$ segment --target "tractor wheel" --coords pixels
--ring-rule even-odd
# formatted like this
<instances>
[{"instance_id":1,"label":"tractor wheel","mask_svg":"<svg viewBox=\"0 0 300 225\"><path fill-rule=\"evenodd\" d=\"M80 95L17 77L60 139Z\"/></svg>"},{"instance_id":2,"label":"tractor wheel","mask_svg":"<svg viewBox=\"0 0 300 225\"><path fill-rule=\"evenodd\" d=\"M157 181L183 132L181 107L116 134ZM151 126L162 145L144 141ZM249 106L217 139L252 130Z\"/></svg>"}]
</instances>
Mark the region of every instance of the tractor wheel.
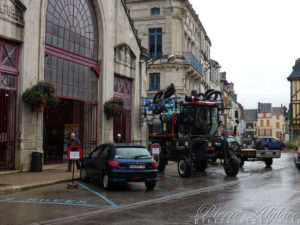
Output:
<instances>
[{"instance_id":1,"label":"tractor wheel","mask_svg":"<svg viewBox=\"0 0 300 225\"><path fill-rule=\"evenodd\" d=\"M178 165L178 170L179 176L183 178L187 178L190 177L192 170L192 163L186 158L182 158L184 159L179 160Z\"/></svg>"},{"instance_id":2,"label":"tractor wheel","mask_svg":"<svg viewBox=\"0 0 300 225\"><path fill-rule=\"evenodd\" d=\"M224 161L224 168L225 172L227 175L228 176L233 177L237 175L239 171L240 163L239 159L237 157L233 156L231 156L231 157L228 161L228 163L225 163Z\"/></svg>"},{"instance_id":3,"label":"tractor wheel","mask_svg":"<svg viewBox=\"0 0 300 225\"><path fill-rule=\"evenodd\" d=\"M196 171L205 171L208 165L208 164L207 160L200 160L194 163L194 167Z\"/></svg>"},{"instance_id":4,"label":"tractor wheel","mask_svg":"<svg viewBox=\"0 0 300 225\"><path fill-rule=\"evenodd\" d=\"M158 167L157 165L158 172L162 172L164 171L167 164L167 158L161 154L160 154L158 158Z\"/></svg>"},{"instance_id":5,"label":"tractor wheel","mask_svg":"<svg viewBox=\"0 0 300 225\"><path fill-rule=\"evenodd\" d=\"M264 160L265 163L267 167L270 167L272 165L273 161L273 159L272 158L268 158Z\"/></svg>"},{"instance_id":6,"label":"tractor wheel","mask_svg":"<svg viewBox=\"0 0 300 225\"><path fill-rule=\"evenodd\" d=\"M240 167L243 167L245 161L242 157L240 160Z\"/></svg>"}]
</instances>

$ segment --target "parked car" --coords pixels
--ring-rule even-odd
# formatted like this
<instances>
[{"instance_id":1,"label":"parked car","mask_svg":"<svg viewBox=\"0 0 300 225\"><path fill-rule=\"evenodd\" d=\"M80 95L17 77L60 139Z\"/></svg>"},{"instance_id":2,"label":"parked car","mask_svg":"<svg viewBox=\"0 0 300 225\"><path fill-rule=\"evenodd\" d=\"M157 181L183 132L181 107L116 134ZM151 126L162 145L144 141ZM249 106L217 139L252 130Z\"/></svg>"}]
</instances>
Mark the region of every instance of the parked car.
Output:
<instances>
[{"instance_id":1,"label":"parked car","mask_svg":"<svg viewBox=\"0 0 300 225\"><path fill-rule=\"evenodd\" d=\"M255 149L260 150L265 149L263 150L274 149L278 149L283 150L285 146L285 143L280 141L273 137L259 137L261 138L257 138L257 140L255 142Z\"/></svg>"},{"instance_id":2,"label":"parked car","mask_svg":"<svg viewBox=\"0 0 300 225\"><path fill-rule=\"evenodd\" d=\"M146 148L140 145L123 143L107 143L109 144L104 144L97 147L88 155L81 160L82 164L80 172L80 178L83 180L88 180L91 178L98 180L101 182L105 190L110 190L114 183L141 182L145 182L147 190L153 190L157 181L157 164Z\"/></svg>"},{"instance_id":3,"label":"parked car","mask_svg":"<svg viewBox=\"0 0 300 225\"><path fill-rule=\"evenodd\" d=\"M297 168L300 169L300 144L294 158L294 162Z\"/></svg>"}]
</instances>

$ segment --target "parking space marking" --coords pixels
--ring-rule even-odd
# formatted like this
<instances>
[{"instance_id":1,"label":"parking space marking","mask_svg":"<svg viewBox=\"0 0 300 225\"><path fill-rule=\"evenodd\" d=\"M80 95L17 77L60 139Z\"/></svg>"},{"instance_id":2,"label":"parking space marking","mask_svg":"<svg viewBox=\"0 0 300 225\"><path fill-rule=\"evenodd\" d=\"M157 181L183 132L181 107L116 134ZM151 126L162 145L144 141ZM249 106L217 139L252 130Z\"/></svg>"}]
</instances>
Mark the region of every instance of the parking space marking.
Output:
<instances>
[{"instance_id":1,"label":"parking space marking","mask_svg":"<svg viewBox=\"0 0 300 225\"><path fill-rule=\"evenodd\" d=\"M36 199L30 198L26 200L17 200L14 198L5 198L7 199L0 200L0 204L1 202L6 203L22 203L39 204L43 204L58 205L62 205L79 206L96 207L114 208L113 206L109 205L101 205L91 204L87 204L87 201L80 201L68 200L61 202L56 202L60 200L56 199L51 201L50 199Z\"/></svg>"},{"instance_id":2,"label":"parking space marking","mask_svg":"<svg viewBox=\"0 0 300 225\"><path fill-rule=\"evenodd\" d=\"M101 198L109 204L112 206L110 207L118 207L116 204L104 196L88 187L85 185L79 182L75 182L83 188L87 190Z\"/></svg>"}]
</instances>

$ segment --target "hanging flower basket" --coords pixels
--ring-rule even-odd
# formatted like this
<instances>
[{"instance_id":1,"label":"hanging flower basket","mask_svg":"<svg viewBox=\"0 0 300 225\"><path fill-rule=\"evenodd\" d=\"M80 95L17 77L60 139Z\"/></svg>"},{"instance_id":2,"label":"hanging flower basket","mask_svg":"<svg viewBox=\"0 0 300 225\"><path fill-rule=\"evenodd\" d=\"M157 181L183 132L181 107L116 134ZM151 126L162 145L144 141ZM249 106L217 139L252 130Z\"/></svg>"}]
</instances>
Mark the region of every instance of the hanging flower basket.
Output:
<instances>
[{"instance_id":1,"label":"hanging flower basket","mask_svg":"<svg viewBox=\"0 0 300 225\"><path fill-rule=\"evenodd\" d=\"M114 116L121 115L123 113L124 107L124 101L120 98L114 97L104 103L104 112L107 116L108 120L110 116Z\"/></svg>"},{"instance_id":2,"label":"hanging flower basket","mask_svg":"<svg viewBox=\"0 0 300 225\"><path fill-rule=\"evenodd\" d=\"M31 88L28 89L23 93L22 98L23 99L25 103L29 104L31 107L32 112L44 112L46 108L51 108L56 106L58 102L58 99L55 94L55 90L53 84L52 84L48 82L41 82L43 81L39 82Z\"/></svg>"}]
</instances>

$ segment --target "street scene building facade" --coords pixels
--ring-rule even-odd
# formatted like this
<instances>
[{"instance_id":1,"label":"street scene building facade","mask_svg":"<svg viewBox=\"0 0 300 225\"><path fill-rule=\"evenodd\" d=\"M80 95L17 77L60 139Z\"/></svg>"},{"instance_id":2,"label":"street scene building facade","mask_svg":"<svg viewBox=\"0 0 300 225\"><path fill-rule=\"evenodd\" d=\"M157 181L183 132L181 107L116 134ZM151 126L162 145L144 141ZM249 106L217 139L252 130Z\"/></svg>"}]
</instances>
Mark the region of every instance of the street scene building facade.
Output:
<instances>
[{"instance_id":1,"label":"street scene building facade","mask_svg":"<svg viewBox=\"0 0 300 225\"><path fill-rule=\"evenodd\" d=\"M290 141L294 142L298 144L300 143L300 59L297 59L293 68L292 72L287 79L290 83L290 105L289 110L290 122L289 120L290 128Z\"/></svg>"},{"instance_id":2,"label":"street scene building facade","mask_svg":"<svg viewBox=\"0 0 300 225\"><path fill-rule=\"evenodd\" d=\"M140 120L132 119L140 117L141 97L146 95L145 59L141 45L131 21L128 10L124 1L114 0L110 1L100 0L92 1L88 0L64 1L57 0L41 1L33 1L5 0L0 3L0 122L0 169L19 169L25 171L29 170L32 152L43 152L45 163L59 162L63 160L64 143L67 136L73 131L81 141L85 154L99 144L112 141L117 133L121 133L124 141L140 143L143 139L142 125ZM43 112L32 112L31 107L22 101L22 95L26 89L30 88L40 81L48 81L54 85L56 95L60 98L59 103L55 108L47 109ZM124 111L121 115L109 118L104 113L104 103L113 97L121 97L124 102Z\"/></svg>"},{"instance_id":3,"label":"street scene building facade","mask_svg":"<svg viewBox=\"0 0 300 225\"><path fill-rule=\"evenodd\" d=\"M189 95L193 89L199 92L204 92L211 88L219 90L220 84L219 72L220 68L219 63L209 58L210 54L211 42L198 16L188 1L176 0L171 1L163 0L126 0L132 18L133 18L135 27L138 31L138 35L141 40L144 47L148 49L148 55L153 59L148 61L147 71L149 86L147 92L149 96L153 96L157 91L166 88L171 82L175 84L179 96Z\"/></svg>"},{"instance_id":4,"label":"street scene building facade","mask_svg":"<svg viewBox=\"0 0 300 225\"><path fill-rule=\"evenodd\" d=\"M242 140L246 144L250 145L253 138L262 137L275 137L282 141L288 141L288 138L286 126L286 107L282 106L278 107L272 107L272 103L260 103L259 101L257 109L244 109L243 114L242 120L244 125L244 134Z\"/></svg>"}]
</instances>

